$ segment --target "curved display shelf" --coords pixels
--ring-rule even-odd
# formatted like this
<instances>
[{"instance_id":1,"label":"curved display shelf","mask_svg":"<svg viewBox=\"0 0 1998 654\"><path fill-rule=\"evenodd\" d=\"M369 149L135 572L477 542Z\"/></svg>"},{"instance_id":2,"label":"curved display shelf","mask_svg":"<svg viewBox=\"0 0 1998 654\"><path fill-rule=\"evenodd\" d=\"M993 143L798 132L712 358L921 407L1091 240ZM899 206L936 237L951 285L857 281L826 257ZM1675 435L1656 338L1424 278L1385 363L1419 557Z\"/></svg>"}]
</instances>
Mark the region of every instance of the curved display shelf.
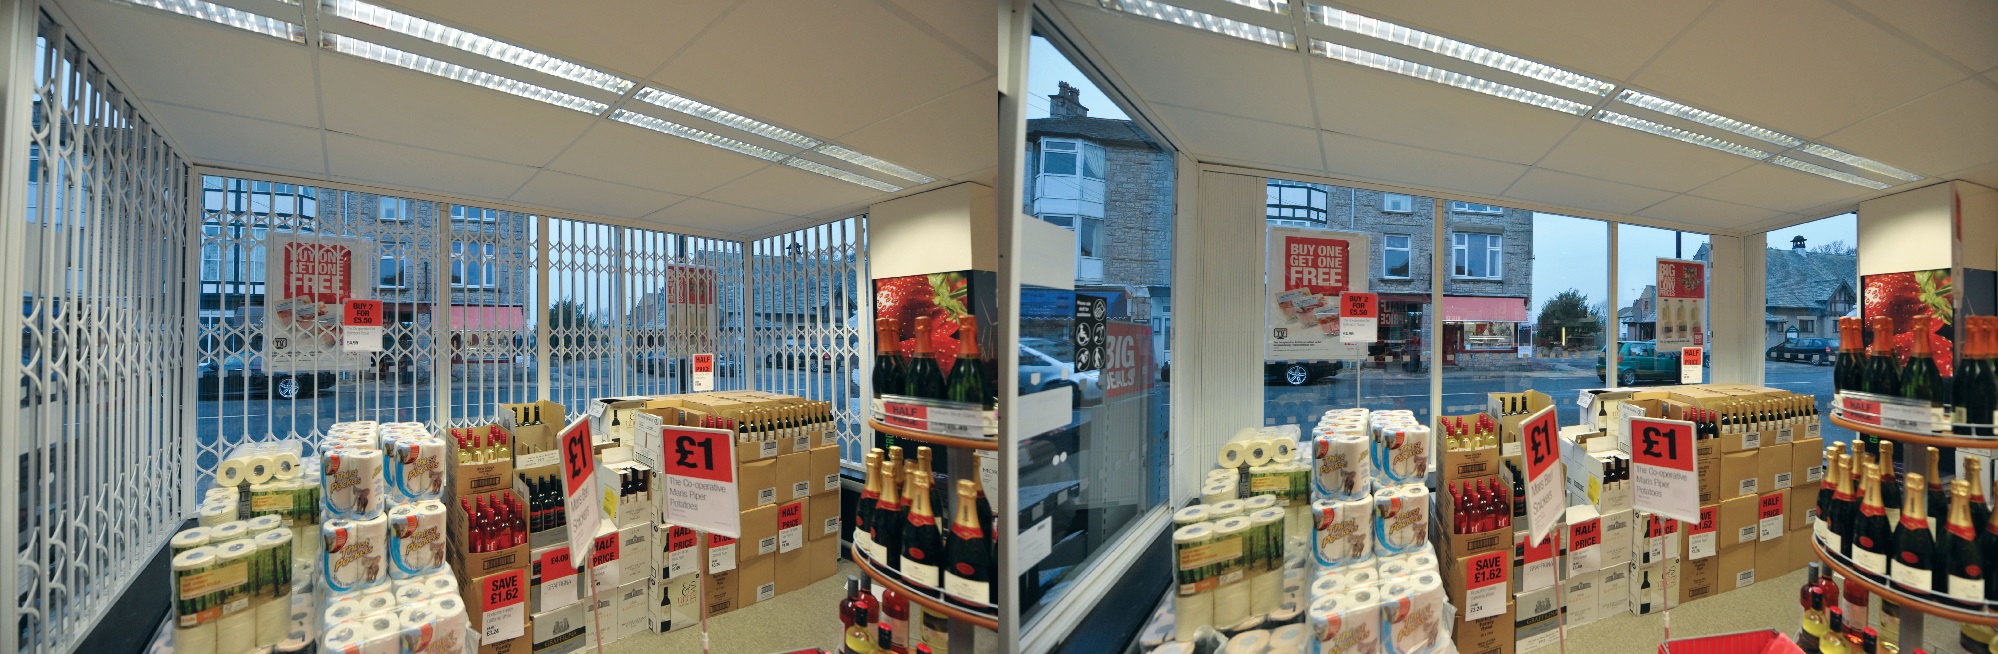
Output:
<instances>
[{"instance_id":1,"label":"curved display shelf","mask_svg":"<svg viewBox=\"0 0 1998 654\"><path fill-rule=\"evenodd\" d=\"M899 581L888 577L875 570L871 561L861 554L856 547L850 547L849 555L851 560L878 585L895 588L903 597L923 607L925 611L935 612L954 620L961 620L988 630L997 631L997 618L967 611L910 589Z\"/></svg>"},{"instance_id":2,"label":"curved display shelf","mask_svg":"<svg viewBox=\"0 0 1998 654\"><path fill-rule=\"evenodd\" d=\"M1998 447L1998 439L1929 434L1899 431L1849 420L1834 414L1828 416L1833 424L1853 431L1899 442L1939 447L1970 448L1976 449Z\"/></svg>"},{"instance_id":3,"label":"curved display shelf","mask_svg":"<svg viewBox=\"0 0 1998 654\"><path fill-rule=\"evenodd\" d=\"M1846 578L1854 580L1870 592L1892 600L1900 607L1959 622L1987 626L1998 626L1998 613L1985 613L1959 607L1942 604L1925 598L1910 595L1882 583L1877 575L1859 571L1841 556L1825 551L1823 544L1814 537L1811 544L1821 560L1830 568Z\"/></svg>"},{"instance_id":4,"label":"curved display shelf","mask_svg":"<svg viewBox=\"0 0 1998 654\"><path fill-rule=\"evenodd\" d=\"M997 439L980 439L945 436L922 431L889 425L877 420L869 419L866 423L874 430L900 438L936 445L968 449L997 451L998 443Z\"/></svg>"}]
</instances>

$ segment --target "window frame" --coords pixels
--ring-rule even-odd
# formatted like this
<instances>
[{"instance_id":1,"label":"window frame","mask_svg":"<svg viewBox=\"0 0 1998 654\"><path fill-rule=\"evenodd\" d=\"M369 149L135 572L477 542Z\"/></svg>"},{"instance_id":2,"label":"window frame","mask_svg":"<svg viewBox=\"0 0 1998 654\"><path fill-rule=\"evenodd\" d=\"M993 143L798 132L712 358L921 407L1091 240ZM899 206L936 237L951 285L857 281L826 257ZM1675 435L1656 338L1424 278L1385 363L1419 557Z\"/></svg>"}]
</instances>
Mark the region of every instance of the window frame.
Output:
<instances>
[{"instance_id":1,"label":"window frame","mask_svg":"<svg viewBox=\"0 0 1998 654\"><path fill-rule=\"evenodd\" d=\"M377 202L376 219L381 222L400 222L405 223L410 222L412 218L406 214L413 212L414 203L402 199L385 196L379 196ZM412 211L404 211L405 207Z\"/></svg>"},{"instance_id":2,"label":"window frame","mask_svg":"<svg viewBox=\"0 0 1998 654\"><path fill-rule=\"evenodd\" d=\"M1504 215L1506 208L1501 206L1473 203L1462 201L1450 201L1448 206L1449 212L1482 215Z\"/></svg>"},{"instance_id":3,"label":"window frame","mask_svg":"<svg viewBox=\"0 0 1998 654\"><path fill-rule=\"evenodd\" d=\"M387 284L378 266L376 278L376 290L407 291L410 287L408 266L403 262L401 257L385 253L380 256L379 266L385 266L392 263L395 267L394 276L397 284Z\"/></svg>"},{"instance_id":4,"label":"window frame","mask_svg":"<svg viewBox=\"0 0 1998 654\"><path fill-rule=\"evenodd\" d=\"M1383 233L1381 241L1382 245L1382 262L1381 275L1382 279L1408 280L1413 278L1412 274L1414 269L1413 254L1413 236L1409 234ZM1400 251L1404 258L1404 274L1396 275L1390 272L1388 255L1390 251ZM1400 239L1402 243L1399 247L1390 245L1391 239Z\"/></svg>"},{"instance_id":5,"label":"window frame","mask_svg":"<svg viewBox=\"0 0 1998 654\"><path fill-rule=\"evenodd\" d=\"M497 210L488 208L476 207L458 204L450 204L450 220L455 223L481 223L490 224L498 222ZM477 217L472 216L477 213Z\"/></svg>"},{"instance_id":6,"label":"window frame","mask_svg":"<svg viewBox=\"0 0 1998 654\"><path fill-rule=\"evenodd\" d=\"M1452 231L1451 236L1451 275L1453 279L1488 281L1503 281L1503 253L1504 235L1482 232ZM1483 262L1487 275L1474 275L1469 264L1471 252L1470 236L1477 236L1483 243L1482 248Z\"/></svg>"},{"instance_id":7,"label":"window frame","mask_svg":"<svg viewBox=\"0 0 1998 654\"><path fill-rule=\"evenodd\" d=\"M1405 194L1382 192L1381 197L1381 211L1385 213L1391 213L1408 214L1413 213L1413 196ZM1401 200L1401 207L1392 206L1390 201L1397 198Z\"/></svg>"},{"instance_id":8,"label":"window frame","mask_svg":"<svg viewBox=\"0 0 1998 654\"><path fill-rule=\"evenodd\" d=\"M497 268L493 260L498 256L494 244L475 241L468 242L463 240L454 240L452 246L451 283L452 289L483 290L494 290L498 289ZM477 283L472 283L468 276L474 266L478 267L480 278ZM474 255L481 259L477 262L469 262L468 259Z\"/></svg>"}]
</instances>

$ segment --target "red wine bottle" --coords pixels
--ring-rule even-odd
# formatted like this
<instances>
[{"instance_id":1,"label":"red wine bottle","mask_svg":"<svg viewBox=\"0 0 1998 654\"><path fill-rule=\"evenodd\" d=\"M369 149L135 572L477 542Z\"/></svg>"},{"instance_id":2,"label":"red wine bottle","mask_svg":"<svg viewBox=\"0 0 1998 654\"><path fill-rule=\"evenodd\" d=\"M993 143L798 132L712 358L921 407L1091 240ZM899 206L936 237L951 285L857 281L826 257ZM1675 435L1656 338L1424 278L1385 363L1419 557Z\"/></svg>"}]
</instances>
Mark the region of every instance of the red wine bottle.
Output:
<instances>
[{"instance_id":1,"label":"red wine bottle","mask_svg":"<svg viewBox=\"0 0 1998 654\"><path fill-rule=\"evenodd\" d=\"M1899 395L1907 399L1939 405L1945 403L1948 387L1944 386L1932 354L1929 338L1932 322L1928 316L1916 316L1912 322L1912 332L1911 353L1900 374L1901 385Z\"/></svg>"},{"instance_id":2,"label":"red wine bottle","mask_svg":"<svg viewBox=\"0 0 1998 654\"><path fill-rule=\"evenodd\" d=\"M906 364L900 348L899 327L898 321L892 317L882 317L877 320L876 331L877 351L871 378L874 394L900 394L907 385Z\"/></svg>"},{"instance_id":3,"label":"red wine bottle","mask_svg":"<svg viewBox=\"0 0 1998 654\"><path fill-rule=\"evenodd\" d=\"M1865 392L1882 395L1895 396L1901 392L1900 376L1892 345L1894 329L1892 319L1884 316L1872 318L1872 343L1865 365Z\"/></svg>"},{"instance_id":4,"label":"red wine bottle","mask_svg":"<svg viewBox=\"0 0 1998 654\"><path fill-rule=\"evenodd\" d=\"M946 399L944 379L932 347L932 326L930 316L919 316L915 318L914 350L909 360L904 394L913 397L938 400Z\"/></svg>"},{"instance_id":5,"label":"red wine bottle","mask_svg":"<svg viewBox=\"0 0 1998 654\"><path fill-rule=\"evenodd\" d=\"M1880 492L1877 464L1867 463L1863 469L1862 478L1865 490L1857 515L1853 521L1851 559L1862 569L1875 574L1891 574L1889 562L1894 544L1893 538L1894 532L1888 520Z\"/></svg>"},{"instance_id":6,"label":"red wine bottle","mask_svg":"<svg viewBox=\"0 0 1998 654\"><path fill-rule=\"evenodd\" d=\"M1983 600L1985 577L1982 555L1978 547L1978 533L1971 519L1969 482L1960 479L1952 482L1950 507L1944 530L1939 534L1938 556L1946 571L1944 593L1954 599L1972 602Z\"/></svg>"},{"instance_id":7,"label":"red wine bottle","mask_svg":"<svg viewBox=\"0 0 1998 654\"><path fill-rule=\"evenodd\" d=\"M856 505L853 521L853 539L857 550L870 559L875 555L871 533L876 505L880 492L880 468L884 454L881 449L877 448L867 453L864 460L865 480L864 489Z\"/></svg>"},{"instance_id":8,"label":"red wine bottle","mask_svg":"<svg viewBox=\"0 0 1998 654\"><path fill-rule=\"evenodd\" d=\"M969 480L959 480L956 493L957 506L950 528L951 539L945 554L948 562L944 577L945 600L955 605L989 611L995 604L993 579L996 574L996 562L992 559L995 549L983 529L977 513L977 485Z\"/></svg>"},{"instance_id":9,"label":"red wine bottle","mask_svg":"<svg viewBox=\"0 0 1998 654\"><path fill-rule=\"evenodd\" d=\"M976 322L972 315L964 315L959 320L958 338L960 347L953 366L945 382L946 400L982 406L987 395L983 378Z\"/></svg>"},{"instance_id":10,"label":"red wine bottle","mask_svg":"<svg viewBox=\"0 0 1998 654\"><path fill-rule=\"evenodd\" d=\"M1837 485L1828 518L1829 537L1827 544L1838 551L1840 555L1848 558L1852 556L1853 531L1858 512L1857 505L1853 491L1853 476L1848 473L1848 468L1855 460L1851 454L1841 452L1831 474L1837 478Z\"/></svg>"},{"instance_id":11,"label":"red wine bottle","mask_svg":"<svg viewBox=\"0 0 1998 654\"><path fill-rule=\"evenodd\" d=\"M927 472L910 471L907 495L912 499L909 511L902 524L900 543L902 555L898 566L904 581L911 589L935 596L942 586L940 570L945 558L941 534L938 528L937 519L931 508L930 494L931 476Z\"/></svg>"},{"instance_id":12,"label":"red wine bottle","mask_svg":"<svg viewBox=\"0 0 1998 654\"><path fill-rule=\"evenodd\" d=\"M1894 551L1887 575L1897 583L1916 592L1945 590L1939 580L1943 578L1936 563L1936 544L1927 519L1926 499L1917 494L1909 494L1894 533ZM1911 473L1905 476L1909 485L1920 486L1924 477L1918 473Z\"/></svg>"},{"instance_id":13,"label":"red wine bottle","mask_svg":"<svg viewBox=\"0 0 1998 654\"><path fill-rule=\"evenodd\" d=\"M875 546L874 562L892 573L899 573L902 550L901 543L901 526L905 520L898 489L899 483L900 462L891 449L891 459L880 474L882 482L876 510L870 520L871 536Z\"/></svg>"}]
</instances>

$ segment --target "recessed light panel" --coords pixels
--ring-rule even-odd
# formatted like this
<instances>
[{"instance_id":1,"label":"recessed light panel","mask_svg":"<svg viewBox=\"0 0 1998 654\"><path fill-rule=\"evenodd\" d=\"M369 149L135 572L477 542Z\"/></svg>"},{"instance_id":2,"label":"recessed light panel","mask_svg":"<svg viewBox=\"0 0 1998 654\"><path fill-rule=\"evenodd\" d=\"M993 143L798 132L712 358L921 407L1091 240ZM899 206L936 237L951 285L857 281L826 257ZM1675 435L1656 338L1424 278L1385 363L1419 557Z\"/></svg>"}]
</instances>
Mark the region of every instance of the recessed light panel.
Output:
<instances>
[{"instance_id":1,"label":"recessed light panel","mask_svg":"<svg viewBox=\"0 0 1998 654\"><path fill-rule=\"evenodd\" d=\"M1289 32L1238 21L1151 0L1098 0L1104 8L1163 21L1286 49L1296 49L1295 37Z\"/></svg>"},{"instance_id":2,"label":"recessed light panel","mask_svg":"<svg viewBox=\"0 0 1998 654\"><path fill-rule=\"evenodd\" d=\"M1799 138L1750 124L1634 90L1626 89L1618 95L1616 101L1703 125L1720 129L1785 147L1796 147L1804 142Z\"/></svg>"},{"instance_id":3,"label":"recessed light panel","mask_svg":"<svg viewBox=\"0 0 1998 654\"><path fill-rule=\"evenodd\" d=\"M1313 39L1311 45L1313 54L1336 60L1434 82L1574 115L1581 115L1587 112L1588 106L1578 102L1515 87L1468 75L1325 41Z\"/></svg>"},{"instance_id":4,"label":"recessed light panel","mask_svg":"<svg viewBox=\"0 0 1998 654\"><path fill-rule=\"evenodd\" d=\"M1670 138L1753 159L1761 160L1769 157L1771 153L1731 142L1650 121L1608 111L1599 111L1593 119L1606 123Z\"/></svg>"},{"instance_id":5,"label":"recessed light panel","mask_svg":"<svg viewBox=\"0 0 1998 654\"><path fill-rule=\"evenodd\" d=\"M1918 181L1923 177L1879 162L1815 143L1810 143L1800 148L1804 152L1859 168L1891 177L1906 182Z\"/></svg>"},{"instance_id":6,"label":"recessed light panel","mask_svg":"<svg viewBox=\"0 0 1998 654\"><path fill-rule=\"evenodd\" d=\"M1289 14L1289 4L1287 0L1224 0L1228 3L1278 14Z\"/></svg>"},{"instance_id":7,"label":"recessed light panel","mask_svg":"<svg viewBox=\"0 0 1998 654\"><path fill-rule=\"evenodd\" d=\"M716 134L666 121L655 117L626 110L617 110L610 117L614 120L732 151L772 162L778 162L789 156L780 152Z\"/></svg>"},{"instance_id":8,"label":"recessed light panel","mask_svg":"<svg viewBox=\"0 0 1998 654\"><path fill-rule=\"evenodd\" d=\"M1309 4L1309 17L1313 23L1406 46L1600 96L1608 94L1615 87L1611 83L1530 60L1392 23L1352 13L1330 6Z\"/></svg>"},{"instance_id":9,"label":"recessed light panel","mask_svg":"<svg viewBox=\"0 0 1998 654\"><path fill-rule=\"evenodd\" d=\"M829 166L810 160L793 157L784 161L784 165L885 192L894 192L901 191L902 187L897 186Z\"/></svg>"},{"instance_id":10,"label":"recessed light panel","mask_svg":"<svg viewBox=\"0 0 1998 654\"><path fill-rule=\"evenodd\" d=\"M561 92L509 78L342 35L328 33L322 35L323 46L338 52L466 83L589 114L600 114L609 107L606 103Z\"/></svg>"},{"instance_id":11,"label":"recessed light panel","mask_svg":"<svg viewBox=\"0 0 1998 654\"><path fill-rule=\"evenodd\" d=\"M622 95L633 86L633 82L611 74L514 45L358 0L322 0L322 8L339 17L476 54Z\"/></svg>"},{"instance_id":12,"label":"recessed light panel","mask_svg":"<svg viewBox=\"0 0 1998 654\"><path fill-rule=\"evenodd\" d=\"M1867 178L1782 156L1778 156L1768 160L1772 163L1836 180L1877 190L1888 188L1888 184Z\"/></svg>"},{"instance_id":13,"label":"recessed light panel","mask_svg":"<svg viewBox=\"0 0 1998 654\"><path fill-rule=\"evenodd\" d=\"M822 142L810 137L663 90L647 87L637 94L636 99L664 108L720 124L804 149L816 148Z\"/></svg>"},{"instance_id":14,"label":"recessed light panel","mask_svg":"<svg viewBox=\"0 0 1998 654\"><path fill-rule=\"evenodd\" d=\"M824 144L813 151L847 162L862 166L921 184L927 184L936 180L932 177L890 162L834 144Z\"/></svg>"},{"instance_id":15,"label":"recessed light panel","mask_svg":"<svg viewBox=\"0 0 1998 654\"><path fill-rule=\"evenodd\" d=\"M304 29L297 24L200 0L126 0L129 4L166 11L218 24L295 42L304 42Z\"/></svg>"}]
</instances>

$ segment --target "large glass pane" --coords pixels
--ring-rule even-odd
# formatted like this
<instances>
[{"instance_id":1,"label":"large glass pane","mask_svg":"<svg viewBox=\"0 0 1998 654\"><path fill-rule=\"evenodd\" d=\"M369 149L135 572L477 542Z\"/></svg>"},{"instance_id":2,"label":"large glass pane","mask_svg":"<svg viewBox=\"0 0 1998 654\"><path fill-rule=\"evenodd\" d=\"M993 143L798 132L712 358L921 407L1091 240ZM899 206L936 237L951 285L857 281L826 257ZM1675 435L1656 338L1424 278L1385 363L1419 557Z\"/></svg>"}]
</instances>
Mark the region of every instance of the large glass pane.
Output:
<instances>
[{"instance_id":1,"label":"large glass pane","mask_svg":"<svg viewBox=\"0 0 1998 654\"><path fill-rule=\"evenodd\" d=\"M456 425L490 424L501 405L539 400L536 372L535 314L535 258L538 229L536 218L527 214L453 205L450 209L454 255L454 283L448 308L451 418ZM463 221L465 215L484 216L485 220Z\"/></svg>"},{"instance_id":2,"label":"large glass pane","mask_svg":"<svg viewBox=\"0 0 1998 654\"><path fill-rule=\"evenodd\" d=\"M1356 251L1353 269L1367 271L1365 280L1354 280L1354 287L1378 294L1381 315L1377 342L1365 347L1365 355L1351 358L1264 358L1266 425L1297 424L1306 431L1326 409L1359 406L1375 409L1409 409L1425 422L1429 417L1431 395L1426 350L1430 336L1432 227L1433 199L1278 179L1269 179L1269 197L1310 199L1325 218L1315 222L1298 221L1290 204L1271 204L1266 215L1267 229L1286 234L1353 233L1366 238L1366 264L1361 266ZM1290 338L1293 329L1315 332L1318 328L1299 319L1292 324L1268 324L1271 337ZM1304 188L1310 195L1291 195Z\"/></svg>"},{"instance_id":3,"label":"large glass pane","mask_svg":"<svg viewBox=\"0 0 1998 654\"><path fill-rule=\"evenodd\" d=\"M1682 341L1698 343L1708 348L1701 380L1711 381L1711 359L1716 353L1711 350L1710 314L1704 302L1683 301L1660 293L1659 260L1672 259L1709 263L1712 259L1709 238L1706 234L1623 224L1618 228L1618 337L1620 352L1633 348L1644 348L1636 355L1620 355L1617 372L1609 381L1621 386L1680 383L1680 353L1669 344ZM1668 285L1689 288L1696 283L1704 289L1711 277L1710 266L1705 279L1689 280L1666 279Z\"/></svg>"},{"instance_id":4,"label":"large glass pane","mask_svg":"<svg viewBox=\"0 0 1998 654\"><path fill-rule=\"evenodd\" d=\"M1821 415L1829 415L1834 391L1831 370L1839 345L1838 318L1858 315L1859 280L1857 275L1856 214L1845 214L1767 233L1764 333L1764 385L1816 397ZM1826 443L1850 441L1854 434L1825 420L1821 430Z\"/></svg>"},{"instance_id":5,"label":"large glass pane","mask_svg":"<svg viewBox=\"0 0 1998 654\"><path fill-rule=\"evenodd\" d=\"M1468 272L1444 280L1442 363L1444 415L1460 415L1485 410L1489 393L1511 393L1534 390L1553 397L1560 425L1578 424L1579 409L1572 400L1578 390L1601 386L1593 368L1606 329L1609 259L1607 222L1477 203L1451 202L1446 205L1445 229L1461 247Z\"/></svg>"}]
</instances>

